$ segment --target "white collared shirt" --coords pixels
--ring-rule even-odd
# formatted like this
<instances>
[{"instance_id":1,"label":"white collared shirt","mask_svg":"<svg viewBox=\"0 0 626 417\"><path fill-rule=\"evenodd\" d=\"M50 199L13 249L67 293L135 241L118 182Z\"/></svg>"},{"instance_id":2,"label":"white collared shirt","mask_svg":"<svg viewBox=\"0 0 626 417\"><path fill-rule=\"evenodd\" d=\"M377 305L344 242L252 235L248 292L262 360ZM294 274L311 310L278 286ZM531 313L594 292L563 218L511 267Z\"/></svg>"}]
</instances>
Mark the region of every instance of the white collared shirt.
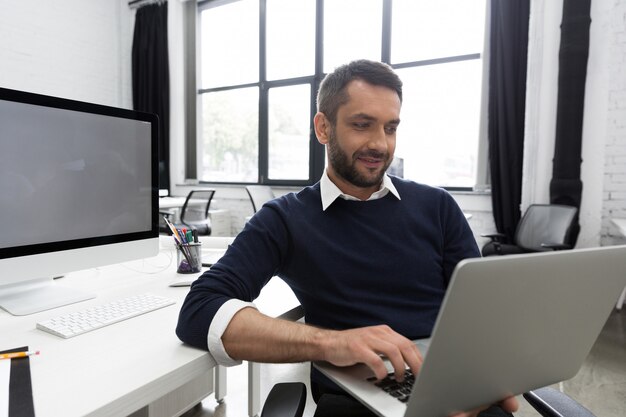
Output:
<instances>
[{"instance_id":1,"label":"white collared shirt","mask_svg":"<svg viewBox=\"0 0 626 417\"><path fill-rule=\"evenodd\" d=\"M330 179L326 170L325 170L320 180L320 189L322 205L322 209L325 211L337 198L341 198L354 201L361 201L361 200L353 196L343 193ZM401 199L399 194L392 182L390 177L385 173L380 189L372 194L366 201L374 200L382 198L390 192L399 200Z\"/></svg>"}]
</instances>

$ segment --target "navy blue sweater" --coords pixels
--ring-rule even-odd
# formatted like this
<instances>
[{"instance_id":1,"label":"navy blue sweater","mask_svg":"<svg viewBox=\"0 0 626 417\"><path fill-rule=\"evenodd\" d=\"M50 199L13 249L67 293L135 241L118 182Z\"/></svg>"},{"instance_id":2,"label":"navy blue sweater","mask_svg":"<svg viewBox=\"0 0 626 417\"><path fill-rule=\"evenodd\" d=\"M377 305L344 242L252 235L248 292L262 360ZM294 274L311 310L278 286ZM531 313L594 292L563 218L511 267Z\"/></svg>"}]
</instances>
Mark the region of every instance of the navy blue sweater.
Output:
<instances>
[{"instance_id":1,"label":"navy blue sweater","mask_svg":"<svg viewBox=\"0 0 626 417\"><path fill-rule=\"evenodd\" d=\"M461 259L479 256L478 248L463 214L451 196L443 190L391 177L402 200L389 193L381 199L364 202L338 199L323 212L319 183L269 202L255 214L229 248L223 258L194 283L182 307L176 332L181 341L207 349L207 334L212 318L223 303L232 298L253 301L271 277L279 276L291 287L304 309L307 323L328 329L345 329L386 323L393 329L411 339L430 335L453 269Z\"/></svg>"}]
</instances>

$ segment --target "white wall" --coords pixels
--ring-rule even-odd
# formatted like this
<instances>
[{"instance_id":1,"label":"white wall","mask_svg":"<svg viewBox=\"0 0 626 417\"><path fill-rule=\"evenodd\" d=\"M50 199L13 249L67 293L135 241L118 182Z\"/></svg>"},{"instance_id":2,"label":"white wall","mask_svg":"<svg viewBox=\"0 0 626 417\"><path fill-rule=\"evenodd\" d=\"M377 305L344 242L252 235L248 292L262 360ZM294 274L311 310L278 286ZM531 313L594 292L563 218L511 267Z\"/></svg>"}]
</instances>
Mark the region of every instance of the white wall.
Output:
<instances>
[{"instance_id":1,"label":"white wall","mask_svg":"<svg viewBox=\"0 0 626 417\"><path fill-rule=\"evenodd\" d=\"M604 161L604 176L601 244L625 244L626 240L616 229L610 220L616 218L621 219L626 218L626 3L622 0L604 0L605 5L602 11L606 17L604 22L606 35L605 40L605 47L608 91L604 98L604 103L602 115L605 119L603 134L606 138Z\"/></svg>"},{"instance_id":2,"label":"white wall","mask_svg":"<svg viewBox=\"0 0 626 417\"><path fill-rule=\"evenodd\" d=\"M132 26L130 22L133 14L129 11L126 0L61 0L57 1L35 0L0 0L0 87L8 88L126 108L132 107L131 72L131 62Z\"/></svg>"}]
</instances>

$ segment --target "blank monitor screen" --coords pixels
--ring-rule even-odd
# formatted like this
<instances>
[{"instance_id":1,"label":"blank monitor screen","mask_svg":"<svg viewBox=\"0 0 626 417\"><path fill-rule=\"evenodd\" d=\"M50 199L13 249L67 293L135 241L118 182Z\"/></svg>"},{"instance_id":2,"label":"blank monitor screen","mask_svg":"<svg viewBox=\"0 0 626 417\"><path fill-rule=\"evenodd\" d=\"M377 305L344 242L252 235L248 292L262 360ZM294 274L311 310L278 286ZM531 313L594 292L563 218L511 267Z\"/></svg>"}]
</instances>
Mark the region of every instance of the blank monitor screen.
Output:
<instances>
[{"instance_id":1,"label":"blank monitor screen","mask_svg":"<svg viewBox=\"0 0 626 417\"><path fill-rule=\"evenodd\" d=\"M0 248L47 243L147 231L151 230L150 210L151 206L150 149L150 123L128 119L119 120L108 116L51 109L25 104L10 104L0 100L0 205L3 209L0 218Z\"/></svg>"},{"instance_id":2,"label":"blank monitor screen","mask_svg":"<svg viewBox=\"0 0 626 417\"><path fill-rule=\"evenodd\" d=\"M0 266L4 265L1 260L74 249L156 238L158 234L157 118L151 114L19 92L0 88ZM1 270L0 285L13 279ZM115 259L101 259L102 264L115 262ZM76 269L68 264L68 271Z\"/></svg>"}]
</instances>

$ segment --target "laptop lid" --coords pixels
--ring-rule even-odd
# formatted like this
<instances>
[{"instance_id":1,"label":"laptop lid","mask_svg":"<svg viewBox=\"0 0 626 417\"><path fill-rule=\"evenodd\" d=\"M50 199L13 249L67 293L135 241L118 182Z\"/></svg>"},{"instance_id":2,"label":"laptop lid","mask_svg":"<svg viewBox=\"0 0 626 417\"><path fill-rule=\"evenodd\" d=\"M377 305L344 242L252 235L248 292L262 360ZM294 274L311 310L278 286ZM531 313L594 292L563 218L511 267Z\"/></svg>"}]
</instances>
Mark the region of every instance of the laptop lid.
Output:
<instances>
[{"instance_id":1,"label":"laptop lid","mask_svg":"<svg viewBox=\"0 0 626 417\"><path fill-rule=\"evenodd\" d=\"M379 395L380 389L372 384L367 388L356 375L365 371L366 377L374 374L363 366L340 368L324 365L319 369L380 415L391 416L447 416L453 412L491 403L509 395L515 395L574 377L594 343L626 282L626 245L599 248L463 260L457 265L433 331L430 345L421 370L415 382L411 398L406 406L388 402Z\"/></svg>"}]
</instances>

